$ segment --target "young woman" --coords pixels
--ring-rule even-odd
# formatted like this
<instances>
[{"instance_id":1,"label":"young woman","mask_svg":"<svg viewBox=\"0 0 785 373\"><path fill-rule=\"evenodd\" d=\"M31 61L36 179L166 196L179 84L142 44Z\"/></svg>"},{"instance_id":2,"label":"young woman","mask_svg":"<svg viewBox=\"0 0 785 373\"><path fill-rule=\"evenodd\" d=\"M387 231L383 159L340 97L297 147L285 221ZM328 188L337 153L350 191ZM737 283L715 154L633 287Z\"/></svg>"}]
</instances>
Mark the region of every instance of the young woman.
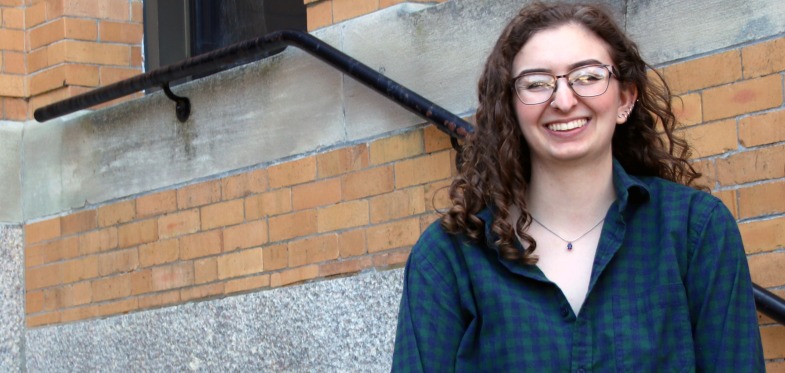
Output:
<instances>
[{"instance_id":1,"label":"young woman","mask_svg":"<svg viewBox=\"0 0 785 373\"><path fill-rule=\"evenodd\" d=\"M590 5L536 3L523 8L502 33L485 66L480 82L476 130L464 147L464 163L450 190L453 207L423 234L407 262L392 371L536 372L602 372L763 371L763 358L748 268L736 222L719 200L690 186L699 175L688 163L688 146L674 135L675 121L666 84L652 80L637 48L604 10Z\"/></svg>"}]
</instances>

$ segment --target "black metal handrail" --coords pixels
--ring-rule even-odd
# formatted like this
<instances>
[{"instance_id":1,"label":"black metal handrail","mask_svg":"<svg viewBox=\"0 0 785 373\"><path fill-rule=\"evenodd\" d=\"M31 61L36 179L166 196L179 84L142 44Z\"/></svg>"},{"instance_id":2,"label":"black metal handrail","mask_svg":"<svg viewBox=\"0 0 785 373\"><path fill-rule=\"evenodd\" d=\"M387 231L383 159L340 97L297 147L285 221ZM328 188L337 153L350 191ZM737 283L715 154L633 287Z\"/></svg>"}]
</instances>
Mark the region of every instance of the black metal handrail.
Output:
<instances>
[{"instance_id":1,"label":"black metal handrail","mask_svg":"<svg viewBox=\"0 0 785 373\"><path fill-rule=\"evenodd\" d=\"M167 96L177 102L177 117L182 121L187 120L190 110L190 104L186 98L175 96L168 87L170 82L197 75L210 74L225 68L237 66L237 60L246 63L269 56L272 50L279 50L289 45L294 45L332 66L426 120L433 123L441 130L451 136L453 147L459 150L457 139L462 138L473 131L473 127L461 118L408 89L308 33L297 31L278 31L259 38L242 42L188 59L182 62L151 71L38 109L34 113L35 119L41 122L100 104L144 90L156 87L162 87ZM757 309L781 324L785 324L785 300L753 283L754 298Z\"/></svg>"}]
</instances>

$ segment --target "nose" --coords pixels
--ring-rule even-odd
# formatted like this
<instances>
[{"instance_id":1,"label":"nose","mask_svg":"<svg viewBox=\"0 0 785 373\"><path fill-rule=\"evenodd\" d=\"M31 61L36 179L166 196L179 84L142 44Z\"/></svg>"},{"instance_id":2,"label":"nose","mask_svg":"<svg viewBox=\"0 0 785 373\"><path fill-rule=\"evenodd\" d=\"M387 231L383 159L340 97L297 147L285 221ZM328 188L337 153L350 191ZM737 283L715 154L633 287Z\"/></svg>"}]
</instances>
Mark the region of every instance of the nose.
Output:
<instances>
[{"instance_id":1,"label":"nose","mask_svg":"<svg viewBox=\"0 0 785 373\"><path fill-rule=\"evenodd\" d=\"M574 106L577 104L577 98L566 78L562 79L556 78L556 86L550 106L555 108L563 112L569 111Z\"/></svg>"}]
</instances>

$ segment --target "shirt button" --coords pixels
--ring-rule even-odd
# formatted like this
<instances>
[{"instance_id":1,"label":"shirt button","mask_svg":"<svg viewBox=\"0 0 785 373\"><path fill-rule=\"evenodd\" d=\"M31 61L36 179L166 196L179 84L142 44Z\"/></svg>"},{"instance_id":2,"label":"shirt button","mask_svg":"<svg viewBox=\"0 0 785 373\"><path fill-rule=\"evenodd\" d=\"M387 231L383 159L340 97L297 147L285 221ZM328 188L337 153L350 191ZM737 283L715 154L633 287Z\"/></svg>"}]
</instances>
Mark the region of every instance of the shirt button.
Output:
<instances>
[{"instance_id":1,"label":"shirt button","mask_svg":"<svg viewBox=\"0 0 785 373\"><path fill-rule=\"evenodd\" d=\"M566 318L570 315L569 310L567 306L563 306L561 309L561 311L562 317Z\"/></svg>"}]
</instances>

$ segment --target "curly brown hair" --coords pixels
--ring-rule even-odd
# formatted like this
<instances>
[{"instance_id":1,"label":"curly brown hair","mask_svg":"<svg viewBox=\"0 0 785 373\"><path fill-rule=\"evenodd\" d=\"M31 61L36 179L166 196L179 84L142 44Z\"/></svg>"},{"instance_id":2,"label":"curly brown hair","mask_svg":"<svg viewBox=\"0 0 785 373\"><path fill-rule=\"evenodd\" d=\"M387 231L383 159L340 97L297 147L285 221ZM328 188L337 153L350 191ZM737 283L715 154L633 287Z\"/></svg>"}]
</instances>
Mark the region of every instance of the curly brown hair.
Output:
<instances>
[{"instance_id":1,"label":"curly brown hair","mask_svg":"<svg viewBox=\"0 0 785 373\"><path fill-rule=\"evenodd\" d=\"M641 58L636 44L625 35L606 10L597 5L566 3L546 4L537 2L523 8L504 29L488 58L479 82L479 106L475 115L476 131L467 138L462 154L463 164L449 191L453 206L442 216L441 224L450 233L463 234L476 241L484 239L484 222L476 215L487 206L493 207L492 231L498 236L497 244L503 258L532 265L538 260L532 254L536 247L536 241L525 232L532 221L524 199L531 173L530 151L517 122L513 106L514 94L510 83L513 58L536 32L569 23L582 25L607 43L610 55L618 72L618 79L621 83L635 85L639 98L625 125L616 127L612 140L612 154L629 174L659 177L690 186L700 175L688 161L690 149L686 142L674 134L676 120L671 105L671 93L663 78ZM522 211L513 228L509 222L512 207L516 207ZM515 247L516 232L526 244L523 253Z\"/></svg>"}]
</instances>

